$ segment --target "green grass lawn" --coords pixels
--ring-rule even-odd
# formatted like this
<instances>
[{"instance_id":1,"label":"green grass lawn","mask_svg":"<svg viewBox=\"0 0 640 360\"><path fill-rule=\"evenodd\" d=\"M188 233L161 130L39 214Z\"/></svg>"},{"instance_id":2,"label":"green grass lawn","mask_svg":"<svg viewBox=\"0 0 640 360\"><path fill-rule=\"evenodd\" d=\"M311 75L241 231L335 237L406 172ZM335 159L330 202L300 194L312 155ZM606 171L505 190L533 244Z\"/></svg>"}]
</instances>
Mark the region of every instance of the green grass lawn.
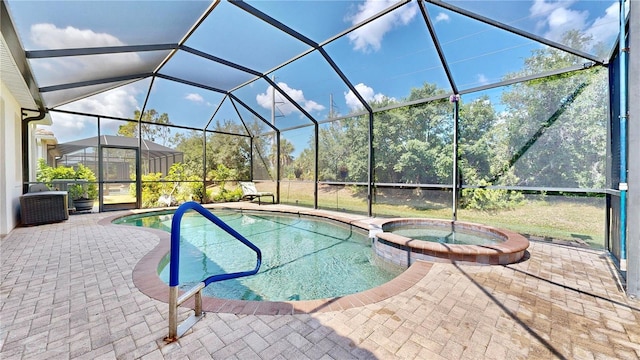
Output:
<instances>
[{"instance_id":1,"label":"green grass lawn","mask_svg":"<svg viewBox=\"0 0 640 360\"><path fill-rule=\"evenodd\" d=\"M136 197L128 194L123 194L121 195L105 195L103 200L105 204L114 204L123 203L132 203L136 201Z\"/></svg>"},{"instance_id":2,"label":"green grass lawn","mask_svg":"<svg viewBox=\"0 0 640 360\"><path fill-rule=\"evenodd\" d=\"M511 230L536 239L570 242L579 245L585 245L599 249L604 248L605 207L603 198L576 198L529 196L523 203L512 209L495 211L486 211L463 209L458 210L457 218L461 221L478 223ZM451 219L452 215L450 195L435 191L416 195L411 189L406 190L389 190L377 192L373 207L373 214L377 217L420 217L444 219ZM352 187L320 185L318 189L319 198L318 203L319 208L346 212L367 214L366 196L357 193ZM285 204L313 207L314 201L314 183L282 181L280 191L280 203ZM256 183L257 190L275 192L275 183ZM135 199L126 196L118 198L112 197L108 200L116 202ZM227 190L233 190L235 184L228 183ZM209 190L218 191L214 186Z\"/></svg>"},{"instance_id":3,"label":"green grass lawn","mask_svg":"<svg viewBox=\"0 0 640 360\"><path fill-rule=\"evenodd\" d=\"M594 248L604 248L605 207L603 199L581 198L545 197L536 196L529 198L514 209L495 211L487 211L458 209L457 220L483 224L511 230L537 239L557 240L590 246ZM445 219L452 219L452 211L449 205L420 199L407 191L396 196L377 196L373 208L374 215L380 217L423 217ZM342 211L366 213L367 209L366 199L348 187L320 186L318 204L320 208ZM281 186L281 203L313 206L313 184L290 182L283 182Z\"/></svg>"}]
</instances>

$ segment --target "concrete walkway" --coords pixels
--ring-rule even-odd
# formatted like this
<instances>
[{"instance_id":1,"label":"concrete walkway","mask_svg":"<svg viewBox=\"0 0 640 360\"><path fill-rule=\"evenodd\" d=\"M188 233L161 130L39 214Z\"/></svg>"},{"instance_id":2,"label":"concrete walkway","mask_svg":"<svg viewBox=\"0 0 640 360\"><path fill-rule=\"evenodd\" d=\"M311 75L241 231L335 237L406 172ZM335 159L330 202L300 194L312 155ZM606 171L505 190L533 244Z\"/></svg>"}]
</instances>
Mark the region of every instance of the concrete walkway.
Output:
<instances>
[{"instance_id":1,"label":"concrete walkway","mask_svg":"<svg viewBox=\"0 0 640 360\"><path fill-rule=\"evenodd\" d=\"M115 213L73 215L67 222L16 229L0 241L1 271L0 358L6 359L295 359L640 359L640 302L629 299L620 289L615 270L605 253L544 243L532 242L526 261L506 266L477 266L437 263L409 288L378 302L343 310L291 315L244 315L210 312L177 342L167 344L162 340L168 333L168 304L143 294L133 283L133 271L137 263L160 242L158 233L137 228L99 223ZM180 315L185 317L189 309L183 309Z\"/></svg>"}]
</instances>

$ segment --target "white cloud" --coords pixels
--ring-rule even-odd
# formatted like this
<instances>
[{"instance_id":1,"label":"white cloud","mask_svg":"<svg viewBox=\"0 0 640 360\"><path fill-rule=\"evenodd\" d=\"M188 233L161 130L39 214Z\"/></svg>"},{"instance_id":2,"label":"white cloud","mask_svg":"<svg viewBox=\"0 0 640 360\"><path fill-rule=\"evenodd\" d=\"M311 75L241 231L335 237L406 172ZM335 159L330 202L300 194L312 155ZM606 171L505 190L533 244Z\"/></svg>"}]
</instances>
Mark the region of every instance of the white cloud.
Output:
<instances>
[{"instance_id":1,"label":"white cloud","mask_svg":"<svg viewBox=\"0 0 640 360\"><path fill-rule=\"evenodd\" d=\"M137 69L143 63L140 57L134 53L123 53L119 54L108 54L41 59L32 63L40 86L46 86L64 83L97 79L111 75L115 76L118 69ZM52 24L44 23L31 25L30 37L34 44L41 49L65 49L91 47L121 46L127 45L114 36L106 33L98 33L91 30L79 29L69 26L65 28L59 28Z\"/></svg>"},{"instance_id":2,"label":"white cloud","mask_svg":"<svg viewBox=\"0 0 640 360\"><path fill-rule=\"evenodd\" d=\"M72 110L84 112L92 114L106 114L114 117L129 118L134 115L134 111L138 108L135 96L138 93L130 88L119 87L93 96L68 105Z\"/></svg>"},{"instance_id":3,"label":"white cloud","mask_svg":"<svg viewBox=\"0 0 640 360\"><path fill-rule=\"evenodd\" d=\"M537 25L540 31L543 31L544 37L554 41L559 41L566 32L570 30L583 30L586 26L586 22L589 15L588 11L576 11L569 8L576 1L559 1L535 0L529 11L532 18L541 18Z\"/></svg>"},{"instance_id":4,"label":"white cloud","mask_svg":"<svg viewBox=\"0 0 640 360\"><path fill-rule=\"evenodd\" d=\"M603 15L597 18L593 22L589 22L590 14L587 10L581 11L575 10L570 8L576 1L535 0L529 11L532 18L540 18L537 24L539 31L543 32L544 37L554 41L560 41L565 33L570 30L578 30L584 34L592 37L592 46L601 41L610 42L612 37L616 35L618 31L617 27L618 19L619 6L618 2L612 2L612 5L608 7Z\"/></svg>"},{"instance_id":5,"label":"white cloud","mask_svg":"<svg viewBox=\"0 0 640 360\"><path fill-rule=\"evenodd\" d=\"M602 16L597 18L586 31L587 34L592 36L594 45L601 41L607 43L619 33L619 11L620 7L618 2L615 2L605 10L605 14Z\"/></svg>"},{"instance_id":6,"label":"white cloud","mask_svg":"<svg viewBox=\"0 0 640 360\"><path fill-rule=\"evenodd\" d=\"M534 0L534 4L530 8L530 13L532 17L536 17L547 16L554 11L560 8L567 8L571 6L576 0L560 1L556 1L550 0L548 3L547 0Z\"/></svg>"},{"instance_id":7,"label":"white cloud","mask_svg":"<svg viewBox=\"0 0 640 360\"><path fill-rule=\"evenodd\" d=\"M392 12L348 34L348 38L353 45L355 50L367 52L380 50L382 40L385 34L392 30L395 27L406 25L417 15L417 5L412 2ZM367 0L359 6L356 14L347 17L347 20L353 25L357 24L389 7L397 2L396 0Z\"/></svg>"},{"instance_id":8,"label":"white cloud","mask_svg":"<svg viewBox=\"0 0 640 360\"><path fill-rule=\"evenodd\" d=\"M489 83L489 79L483 74L477 74L476 77L477 82L481 85L484 85Z\"/></svg>"},{"instance_id":9,"label":"white cloud","mask_svg":"<svg viewBox=\"0 0 640 360\"><path fill-rule=\"evenodd\" d=\"M436 23L444 21L445 22L449 22L450 20L450 19L449 15L446 14L441 12L436 16L435 21Z\"/></svg>"},{"instance_id":10,"label":"white cloud","mask_svg":"<svg viewBox=\"0 0 640 360\"><path fill-rule=\"evenodd\" d=\"M584 29L589 15L588 11L577 11L565 8L557 8L547 17L548 30L544 35L545 37L555 41L560 41L565 33L571 30L580 30Z\"/></svg>"},{"instance_id":11,"label":"white cloud","mask_svg":"<svg viewBox=\"0 0 640 360\"><path fill-rule=\"evenodd\" d=\"M83 113L108 115L115 117L130 118L134 115L134 111L139 109L135 95L140 91L136 86L132 86L125 88L117 88L68 104L59 109ZM52 112L53 123L51 129L59 142L67 142L97 135L95 118ZM117 131L118 126L123 124L121 121L107 119L103 118L100 123L104 130Z\"/></svg>"},{"instance_id":12,"label":"white cloud","mask_svg":"<svg viewBox=\"0 0 640 360\"><path fill-rule=\"evenodd\" d=\"M55 58L39 60L33 63L37 70L39 85L44 86L80 81L98 79L109 76L105 68L122 69L129 69L138 67L142 62L139 56L133 52L115 55L101 55ZM40 23L31 26L30 36L35 45L43 49L63 49L87 47L116 46L127 45L114 36L106 33L99 33L86 29L80 29L69 26L65 28L59 28L52 24ZM136 99L141 90L138 84L117 88L70 103L60 108L84 113L106 115L115 117L130 118L136 109L140 108ZM58 113L53 114L54 123L51 128L58 140L62 142L95 135L94 125L87 127L88 118ZM113 120L103 119L101 124L107 128L117 126Z\"/></svg>"},{"instance_id":13,"label":"white cloud","mask_svg":"<svg viewBox=\"0 0 640 360\"><path fill-rule=\"evenodd\" d=\"M185 99L190 101L198 103L202 103L204 102L204 98L199 94L195 93L190 93L185 96Z\"/></svg>"},{"instance_id":14,"label":"white cloud","mask_svg":"<svg viewBox=\"0 0 640 360\"><path fill-rule=\"evenodd\" d=\"M355 87L357 91L362 97L366 102L377 101L381 101L387 98L386 96L380 93L376 94L372 88L362 83L358 83ZM352 110L358 110L364 108L360 102L353 92L350 90L344 93L345 97L345 101L348 107Z\"/></svg>"},{"instance_id":15,"label":"white cloud","mask_svg":"<svg viewBox=\"0 0 640 360\"><path fill-rule=\"evenodd\" d=\"M195 102L204 102L204 98L200 94L190 93L192 94L187 94L184 98L187 100Z\"/></svg>"},{"instance_id":16,"label":"white cloud","mask_svg":"<svg viewBox=\"0 0 640 360\"><path fill-rule=\"evenodd\" d=\"M306 100L302 90L294 89L290 87L284 82L280 82L276 84L293 100L308 112L319 111L323 110L325 107L311 100ZM277 91L275 93L275 101L278 111L285 116L297 111L296 107ZM257 103L262 107L266 109L272 109L273 93L273 87L269 86L264 93L258 94L256 98Z\"/></svg>"},{"instance_id":17,"label":"white cloud","mask_svg":"<svg viewBox=\"0 0 640 360\"><path fill-rule=\"evenodd\" d=\"M204 99L200 94L194 93L188 93L184 98L189 101L193 102L197 104L202 104L208 106L212 106L212 104Z\"/></svg>"},{"instance_id":18,"label":"white cloud","mask_svg":"<svg viewBox=\"0 0 640 360\"><path fill-rule=\"evenodd\" d=\"M57 28L55 25L47 23L39 23L31 26L31 32L30 36L34 44L49 49L77 48L88 47L117 46L126 45L116 37L106 33L97 33L91 30L82 30L69 26L65 28Z\"/></svg>"},{"instance_id":19,"label":"white cloud","mask_svg":"<svg viewBox=\"0 0 640 360\"><path fill-rule=\"evenodd\" d=\"M38 125L38 128L47 129L51 131L59 143L64 143L97 135L90 130L96 126L88 126L90 121L93 121L94 125L96 120L90 120L85 117L81 117L63 113L59 113L51 113L52 122L52 126L46 126ZM79 135L81 134L87 134L85 135Z\"/></svg>"}]
</instances>

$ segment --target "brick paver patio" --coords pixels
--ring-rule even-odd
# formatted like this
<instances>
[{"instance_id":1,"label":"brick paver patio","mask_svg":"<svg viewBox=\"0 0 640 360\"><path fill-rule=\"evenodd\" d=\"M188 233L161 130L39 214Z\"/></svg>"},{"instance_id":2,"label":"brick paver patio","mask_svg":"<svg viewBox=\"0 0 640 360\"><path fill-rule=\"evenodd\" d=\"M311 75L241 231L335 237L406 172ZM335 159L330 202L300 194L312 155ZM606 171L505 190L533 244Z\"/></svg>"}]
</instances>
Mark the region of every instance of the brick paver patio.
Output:
<instances>
[{"instance_id":1,"label":"brick paver patio","mask_svg":"<svg viewBox=\"0 0 640 360\"><path fill-rule=\"evenodd\" d=\"M640 359L640 302L628 298L621 289L615 269L606 253L532 241L526 261L506 266L478 266L440 263L430 264L414 284L382 300L341 310L285 315L254 315L210 312L177 342L166 344L163 340L168 331L168 305L141 292L133 282L133 273L137 263L158 244L162 236L155 232L132 227L104 224L114 213L75 215L64 223L18 228L0 240L1 250L0 358L9 359L324 359ZM190 310L181 309L181 318Z\"/></svg>"}]
</instances>

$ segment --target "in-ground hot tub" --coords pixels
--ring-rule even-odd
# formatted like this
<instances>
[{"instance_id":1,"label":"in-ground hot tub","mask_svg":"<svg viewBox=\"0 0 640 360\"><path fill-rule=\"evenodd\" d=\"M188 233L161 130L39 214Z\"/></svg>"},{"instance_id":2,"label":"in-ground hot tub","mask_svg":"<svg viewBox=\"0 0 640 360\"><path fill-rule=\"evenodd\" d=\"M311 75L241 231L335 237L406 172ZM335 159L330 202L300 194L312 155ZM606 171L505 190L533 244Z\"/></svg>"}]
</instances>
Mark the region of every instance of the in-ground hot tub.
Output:
<instances>
[{"instance_id":1,"label":"in-ground hot tub","mask_svg":"<svg viewBox=\"0 0 640 360\"><path fill-rule=\"evenodd\" d=\"M491 265L499 264L503 265L518 262L523 258L530 242L523 236L514 232L483 225L456 221L415 218L402 218L398 219L379 220L371 224L370 231L370 237L374 238L374 246L377 254L388 260L401 265L409 265L416 260L423 260L441 262L456 262Z\"/></svg>"}]
</instances>

